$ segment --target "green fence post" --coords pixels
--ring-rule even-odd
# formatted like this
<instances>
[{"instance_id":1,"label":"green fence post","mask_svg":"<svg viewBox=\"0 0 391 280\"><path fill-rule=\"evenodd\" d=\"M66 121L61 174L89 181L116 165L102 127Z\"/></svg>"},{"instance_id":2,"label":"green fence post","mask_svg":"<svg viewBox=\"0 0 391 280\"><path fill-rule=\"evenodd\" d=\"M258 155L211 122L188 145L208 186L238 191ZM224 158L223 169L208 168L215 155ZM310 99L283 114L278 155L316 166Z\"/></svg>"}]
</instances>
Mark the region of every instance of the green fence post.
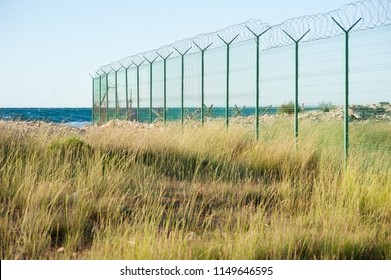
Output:
<instances>
[{"instance_id":1,"label":"green fence post","mask_svg":"<svg viewBox=\"0 0 391 280\"><path fill-rule=\"evenodd\" d=\"M144 55L144 59L148 62L149 62L150 66L150 106L149 119L149 123L152 123L152 109L153 101L152 103L153 91L152 87L153 77L153 67L152 69L153 62L158 58L156 57L152 60L148 60Z\"/></svg>"},{"instance_id":2,"label":"green fence post","mask_svg":"<svg viewBox=\"0 0 391 280\"><path fill-rule=\"evenodd\" d=\"M109 103L108 94L109 90L108 81L108 74L112 71L106 72L103 71L105 75L106 83L106 92L104 97L103 98L103 99L106 98L106 123L109 119Z\"/></svg>"},{"instance_id":3,"label":"green fence post","mask_svg":"<svg viewBox=\"0 0 391 280\"><path fill-rule=\"evenodd\" d=\"M172 55L172 51L170 54L165 57L164 57L160 54L157 51L158 56L160 56L162 58L164 66L164 71L163 75L164 75L163 79L164 95L164 111L163 113L164 125L166 125L166 62L168 58Z\"/></svg>"},{"instance_id":4,"label":"green fence post","mask_svg":"<svg viewBox=\"0 0 391 280\"><path fill-rule=\"evenodd\" d=\"M178 49L174 47L174 48L181 56L181 121L182 127L183 129L184 121L184 56L190 51L191 47L187 49L184 53L181 53Z\"/></svg>"},{"instance_id":5,"label":"green fence post","mask_svg":"<svg viewBox=\"0 0 391 280\"><path fill-rule=\"evenodd\" d=\"M112 67L110 67L113 71L115 75L115 119L118 119L118 109L119 105L118 96L118 87L117 78L117 74L119 70L120 69L116 70Z\"/></svg>"},{"instance_id":6,"label":"green fence post","mask_svg":"<svg viewBox=\"0 0 391 280\"><path fill-rule=\"evenodd\" d=\"M203 48L202 48L193 41L193 42L201 52L201 110L200 108L201 116L201 123L203 126L204 122L204 83L204 54L207 49L213 44L211 42L207 47Z\"/></svg>"},{"instance_id":7,"label":"green fence post","mask_svg":"<svg viewBox=\"0 0 391 280\"><path fill-rule=\"evenodd\" d=\"M310 30L307 30L299 39L295 39L289 34L284 30L283 31L295 44L295 92L294 113L294 129L295 143L295 147L297 147L298 129L298 95L299 89L298 85L299 79L299 61L298 56L299 46L299 42L303 39L305 35L307 35Z\"/></svg>"},{"instance_id":8,"label":"green fence post","mask_svg":"<svg viewBox=\"0 0 391 280\"><path fill-rule=\"evenodd\" d=\"M130 120L128 119L129 113L129 106L128 87L128 68L133 64L131 64L127 67L126 67L120 63L121 67L124 68L125 72L125 92L126 112L126 120Z\"/></svg>"},{"instance_id":9,"label":"green fence post","mask_svg":"<svg viewBox=\"0 0 391 280\"><path fill-rule=\"evenodd\" d=\"M130 66L127 68L125 68L125 97L126 107L125 105L126 109L126 117L125 115L126 120L129 120L129 102L128 85L128 69Z\"/></svg>"},{"instance_id":10,"label":"green fence post","mask_svg":"<svg viewBox=\"0 0 391 280\"><path fill-rule=\"evenodd\" d=\"M101 111L102 99L101 92L102 88L101 85L101 81L102 75L99 75L97 71L96 74L98 75L99 79L99 110L98 114L99 122L103 121L101 119Z\"/></svg>"},{"instance_id":11,"label":"green fence post","mask_svg":"<svg viewBox=\"0 0 391 280\"><path fill-rule=\"evenodd\" d=\"M90 74L89 74L92 79L92 123L94 123L94 109L95 103L94 105L95 91L95 78Z\"/></svg>"},{"instance_id":12,"label":"green fence post","mask_svg":"<svg viewBox=\"0 0 391 280\"><path fill-rule=\"evenodd\" d=\"M125 69L125 88L126 94L125 92L126 104L126 120L130 120L129 115L130 117L129 107L129 103L128 86L128 69L133 65L133 61L128 67L126 67L120 63L121 67Z\"/></svg>"},{"instance_id":13,"label":"green fence post","mask_svg":"<svg viewBox=\"0 0 391 280\"><path fill-rule=\"evenodd\" d=\"M362 18L358 19L349 29L345 29L341 24L332 17L331 16L332 19L344 33L345 35L345 93L344 116L344 159L345 169L347 166L348 155L349 143L349 112L348 114L349 106L349 33L358 23Z\"/></svg>"},{"instance_id":14,"label":"green fence post","mask_svg":"<svg viewBox=\"0 0 391 280\"><path fill-rule=\"evenodd\" d=\"M226 99L225 118L225 124L226 128L228 128L229 118L229 71L230 67L229 69L230 47L231 43L240 35L238 33L232 40L228 42L224 40L221 36L217 34L218 37L225 43L226 47L226 59L227 63L226 68Z\"/></svg>"},{"instance_id":15,"label":"green fence post","mask_svg":"<svg viewBox=\"0 0 391 280\"><path fill-rule=\"evenodd\" d=\"M255 99L256 103L255 110L255 136L257 141L259 138L259 107L260 87L260 44L259 44L261 36L271 29L271 27L270 27L259 34L256 33L247 26L244 26L255 36L256 40L256 94Z\"/></svg>"},{"instance_id":16,"label":"green fence post","mask_svg":"<svg viewBox=\"0 0 391 280\"><path fill-rule=\"evenodd\" d=\"M108 94L109 90L108 81L108 73L106 73L106 123L109 119L109 101Z\"/></svg>"},{"instance_id":17,"label":"green fence post","mask_svg":"<svg viewBox=\"0 0 391 280\"><path fill-rule=\"evenodd\" d=\"M137 122L140 122L139 114L140 112L140 101L139 103L140 98L139 81L139 67L146 61L144 60L138 64L132 61L132 62L136 67L136 75L137 93L137 116L136 118Z\"/></svg>"}]
</instances>

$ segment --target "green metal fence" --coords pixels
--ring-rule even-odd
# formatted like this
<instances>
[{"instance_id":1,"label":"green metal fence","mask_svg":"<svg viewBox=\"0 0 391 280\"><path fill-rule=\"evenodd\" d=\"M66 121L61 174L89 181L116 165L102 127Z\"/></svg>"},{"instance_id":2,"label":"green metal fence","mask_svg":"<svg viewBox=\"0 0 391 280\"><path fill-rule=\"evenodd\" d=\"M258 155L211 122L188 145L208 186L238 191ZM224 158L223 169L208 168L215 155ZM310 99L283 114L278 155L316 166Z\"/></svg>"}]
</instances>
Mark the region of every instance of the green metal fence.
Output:
<instances>
[{"instance_id":1,"label":"green metal fence","mask_svg":"<svg viewBox=\"0 0 391 280\"><path fill-rule=\"evenodd\" d=\"M293 120L293 133L296 140L299 135L299 112L302 102L307 107L313 107L321 102L328 101L344 107L344 140L345 160L348 156L349 134L349 107L352 103L363 104L390 100L391 86L389 77L391 73L391 0L368 0L347 5L329 13L305 16L288 20L278 25L271 26L261 21L251 21L211 33L203 34L162 47L156 50L124 58L111 64L100 67L92 77L93 103L93 122L104 122L114 119L122 119L148 122L178 120L183 124L186 119L198 119L203 125L205 118L222 117L227 128L231 117L244 113L253 117L255 135L258 140L261 127L260 116L262 108L275 107L292 100L294 105Z\"/></svg>"}]
</instances>

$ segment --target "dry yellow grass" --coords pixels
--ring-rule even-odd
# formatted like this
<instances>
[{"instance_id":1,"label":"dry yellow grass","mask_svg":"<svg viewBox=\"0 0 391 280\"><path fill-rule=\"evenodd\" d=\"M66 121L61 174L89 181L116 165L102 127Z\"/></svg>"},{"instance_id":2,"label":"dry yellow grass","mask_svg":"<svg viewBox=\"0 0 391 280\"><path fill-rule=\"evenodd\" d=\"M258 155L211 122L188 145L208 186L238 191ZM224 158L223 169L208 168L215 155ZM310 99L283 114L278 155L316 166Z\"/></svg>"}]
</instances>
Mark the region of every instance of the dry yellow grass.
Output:
<instances>
[{"instance_id":1,"label":"dry yellow grass","mask_svg":"<svg viewBox=\"0 0 391 280\"><path fill-rule=\"evenodd\" d=\"M132 129L112 126L90 128L82 133L56 133L44 127L32 132L25 133L16 127L0 131L0 255L2 259L391 259L391 138L391 127L389 123L364 123L352 124L350 160L346 171L343 167L341 124L335 122L321 123L302 122L298 147L294 149L291 124L281 119L261 127L261 140L254 141L252 128L232 124L226 132L221 123L211 122L202 127L198 124L187 124L183 130L177 123L171 123L166 127Z\"/></svg>"}]
</instances>

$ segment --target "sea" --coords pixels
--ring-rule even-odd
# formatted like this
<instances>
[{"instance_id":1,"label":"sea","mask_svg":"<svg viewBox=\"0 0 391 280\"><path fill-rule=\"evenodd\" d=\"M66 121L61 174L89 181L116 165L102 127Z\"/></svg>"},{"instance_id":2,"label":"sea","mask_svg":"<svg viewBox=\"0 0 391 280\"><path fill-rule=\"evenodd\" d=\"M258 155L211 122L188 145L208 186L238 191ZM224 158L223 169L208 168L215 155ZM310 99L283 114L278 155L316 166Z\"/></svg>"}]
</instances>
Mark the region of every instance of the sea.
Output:
<instances>
[{"instance_id":1,"label":"sea","mask_svg":"<svg viewBox=\"0 0 391 280\"><path fill-rule=\"evenodd\" d=\"M19 121L41 121L68 125L76 127L81 127L92 124L92 108L0 108L0 120ZM248 107L242 108L230 108L230 116L238 115L245 116L254 115L254 108ZM206 117L224 117L225 113L225 108L219 108L217 107L209 111L206 107L204 111ZM167 111L167 120L180 120L181 116L181 108L169 108ZM140 117L142 122L148 122L149 118L149 108L140 108ZM260 114L276 114L278 107L269 107L267 108L260 108ZM195 108L185 108L185 114L193 114L198 110ZM154 113L153 116L154 119L158 116ZM162 111L157 109L156 108L155 112Z\"/></svg>"},{"instance_id":2,"label":"sea","mask_svg":"<svg viewBox=\"0 0 391 280\"><path fill-rule=\"evenodd\" d=\"M88 125L92 123L92 108L0 108L0 120L19 121L41 121L48 122L52 123L65 124L76 127L82 127Z\"/></svg>"}]
</instances>

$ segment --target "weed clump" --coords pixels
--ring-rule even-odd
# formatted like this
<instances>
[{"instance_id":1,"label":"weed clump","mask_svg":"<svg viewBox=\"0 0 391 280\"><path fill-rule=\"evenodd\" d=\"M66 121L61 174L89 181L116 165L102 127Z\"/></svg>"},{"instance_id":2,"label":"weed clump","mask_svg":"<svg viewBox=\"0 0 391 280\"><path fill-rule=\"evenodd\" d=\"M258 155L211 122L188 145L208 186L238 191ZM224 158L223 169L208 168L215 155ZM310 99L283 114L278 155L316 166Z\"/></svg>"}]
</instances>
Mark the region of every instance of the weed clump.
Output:
<instances>
[{"instance_id":1,"label":"weed clump","mask_svg":"<svg viewBox=\"0 0 391 280\"><path fill-rule=\"evenodd\" d=\"M294 104L291 100L290 102L283 104L278 108L277 113L280 114L293 114L294 112Z\"/></svg>"},{"instance_id":2,"label":"weed clump","mask_svg":"<svg viewBox=\"0 0 391 280\"><path fill-rule=\"evenodd\" d=\"M93 160L94 148L83 140L77 137L72 136L64 139L55 139L49 144L46 150L46 157L51 163L47 169L47 173L54 177L74 180L76 179L78 175L86 176L89 172L88 163Z\"/></svg>"},{"instance_id":3,"label":"weed clump","mask_svg":"<svg viewBox=\"0 0 391 280\"><path fill-rule=\"evenodd\" d=\"M48 152L53 155L57 155L62 158L66 158L72 160L80 160L85 158L91 156L93 152L93 148L88 144L84 141L77 137L72 136L64 139L55 140L50 144L48 148Z\"/></svg>"},{"instance_id":4,"label":"weed clump","mask_svg":"<svg viewBox=\"0 0 391 280\"><path fill-rule=\"evenodd\" d=\"M203 126L174 127L130 129L111 127L92 128L83 135L47 133L43 128L40 132L41 138L28 136L15 132L0 132L0 258L5 259L390 259L391 175L390 126L382 123L360 123L353 125L351 130L353 143L347 168L343 168L342 160L341 135L333 132L339 128L338 124L330 122L315 126L303 121L298 146L294 149L290 121L279 120L269 124L264 124L258 141L254 141L244 126L232 124L226 131L220 123L207 122Z\"/></svg>"},{"instance_id":5,"label":"weed clump","mask_svg":"<svg viewBox=\"0 0 391 280\"><path fill-rule=\"evenodd\" d=\"M329 112L337 107L331 102L321 102L318 106L320 111L325 112Z\"/></svg>"}]
</instances>

